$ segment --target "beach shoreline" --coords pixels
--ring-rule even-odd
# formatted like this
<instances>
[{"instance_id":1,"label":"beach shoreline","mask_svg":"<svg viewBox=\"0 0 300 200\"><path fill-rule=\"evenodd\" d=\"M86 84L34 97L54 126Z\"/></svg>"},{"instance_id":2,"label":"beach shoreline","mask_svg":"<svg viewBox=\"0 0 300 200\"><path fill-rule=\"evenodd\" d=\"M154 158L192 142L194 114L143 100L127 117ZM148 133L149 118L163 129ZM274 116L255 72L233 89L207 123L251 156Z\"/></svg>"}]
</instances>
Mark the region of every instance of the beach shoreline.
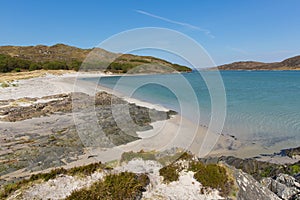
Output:
<instances>
[{"instance_id":1,"label":"beach shoreline","mask_svg":"<svg viewBox=\"0 0 300 200\"><path fill-rule=\"evenodd\" d=\"M78 160L67 164L63 167L70 168L76 166L85 165L96 161L107 162L114 160L120 159L123 152L144 150L147 151L162 151L174 148L180 148L191 152L200 157L209 156L213 157L224 156L233 156L243 158L255 157L261 154L271 154L280 150L276 151L273 149L267 149L257 144L249 143L245 143L234 138L209 132L206 127L199 126L177 114L169 119L151 123L152 129L147 131L137 132L137 134L141 139L122 145L106 149L86 148L84 154L80 156ZM92 82L82 80L80 78L112 76L98 73L69 73L61 75L48 75L41 77L23 80L18 80L18 87L0 88L0 100L17 99L27 97L40 97L65 93L77 92L81 92L92 95L99 91L104 91L108 93L112 93L117 96L122 98L126 101L140 106L163 111L169 111L162 106L153 104L128 97ZM211 144L214 144L213 149L211 146L207 147L203 142L206 135L214 139ZM16 171L4 177L15 177L24 176L24 172L20 171ZM269 159L265 158L265 160L275 162L284 162L288 159ZM297 160L288 160L291 162Z\"/></svg>"}]
</instances>

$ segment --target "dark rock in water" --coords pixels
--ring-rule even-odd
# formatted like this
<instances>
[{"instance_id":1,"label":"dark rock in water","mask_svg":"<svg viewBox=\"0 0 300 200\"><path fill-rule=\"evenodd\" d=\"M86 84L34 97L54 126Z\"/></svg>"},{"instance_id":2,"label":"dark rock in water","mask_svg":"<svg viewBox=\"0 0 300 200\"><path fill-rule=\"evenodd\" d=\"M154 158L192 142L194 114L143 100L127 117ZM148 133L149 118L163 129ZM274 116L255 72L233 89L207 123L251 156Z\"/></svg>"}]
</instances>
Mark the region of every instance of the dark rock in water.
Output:
<instances>
[{"instance_id":1,"label":"dark rock in water","mask_svg":"<svg viewBox=\"0 0 300 200\"><path fill-rule=\"evenodd\" d=\"M282 199L287 200L291 199L295 199L295 197L299 196L300 192L300 185L296 180L294 177L284 174L279 174L279 175L272 178L263 178L261 181L262 185L268 188L278 196Z\"/></svg>"},{"instance_id":2,"label":"dark rock in water","mask_svg":"<svg viewBox=\"0 0 300 200\"><path fill-rule=\"evenodd\" d=\"M289 156L289 157L293 158L295 156L300 156L300 147L295 148L285 149L281 150L280 154L283 155Z\"/></svg>"}]
</instances>

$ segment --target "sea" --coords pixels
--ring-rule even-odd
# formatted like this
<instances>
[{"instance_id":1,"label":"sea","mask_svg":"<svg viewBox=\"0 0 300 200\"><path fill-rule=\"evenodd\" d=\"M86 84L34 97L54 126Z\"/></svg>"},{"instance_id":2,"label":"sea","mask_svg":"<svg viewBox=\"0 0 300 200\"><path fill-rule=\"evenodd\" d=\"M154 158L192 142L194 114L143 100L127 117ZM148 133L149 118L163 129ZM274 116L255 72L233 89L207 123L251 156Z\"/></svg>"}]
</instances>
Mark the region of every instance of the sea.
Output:
<instances>
[{"instance_id":1,"label":"sea","mask_svg":"<svg viewBox=\"0 0 300 200\"><path fill-rule=\"evenodd\" d=\"M300 146L300 71L223 71L217 72L205 71L194 71L190 73L149 75L111 76L96 78L83 78L88 81L98 81L99 85L112 89L127 96L154 104L160 105L178 112L192 121L201 125L209 126L212 114L212 106L219 101L212 101L212 98L217 98L224 103L225 107L224 123L222 129L222 134L231 135L241 140L261 143L266 147L270 147L279 143L283 143L288 147L295 147ZM207 77L220 79L222 84L212 85L206 81ZM221 96L216 95L212 96L210 91L216 92L215 87L219 87L224 89ZM200 119L195 120L195 111L200 110ZM219 76L214 76L216 72ZM193 100L196 99L197 103Z\"/></svg>"}]
</instances>

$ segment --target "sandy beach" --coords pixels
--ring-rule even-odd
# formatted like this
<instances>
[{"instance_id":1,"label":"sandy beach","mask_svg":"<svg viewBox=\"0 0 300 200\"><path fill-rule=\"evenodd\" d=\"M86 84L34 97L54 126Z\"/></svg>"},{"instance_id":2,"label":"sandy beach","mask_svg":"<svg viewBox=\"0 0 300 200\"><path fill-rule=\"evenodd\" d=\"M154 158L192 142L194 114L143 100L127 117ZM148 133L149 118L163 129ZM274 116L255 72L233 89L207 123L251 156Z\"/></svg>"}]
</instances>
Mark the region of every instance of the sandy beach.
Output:
<instances>
[{"instance_id":1,"label":"sandy beach","mask_svg":"<svg viewBox=\"0 0 300 200\"><path fill-rule=\"evenodd\" d=\"M214 156L229 155L244 158L257 156L263 153L268 154L274 153L274 149L266 149L258 144L248 143L239 140L230 136L213 133L208 131L207 127L200 126L188 120L178 114L167 120L151 123L153 129L136 133L141 139L122 145L109 148L102 148L84 147L84 154L79 156L75 161L66 163L65 167L68 168L81 165L85 165L97 161L108 162L120 158L123 152L144 150L149 151L162 151L174 148L178 148L190 151L200 157L209 156ZM80 80L80 78L87 77L109 76L105 74L77 73L70 73L61 75L53 75L49 74L45 76L30 79L14 81L19 86L15 87L0 88L0 100L15 99L26 97L34 98L65 93L77 92L81 92L92 95L99 91L106 91L122 98L131 103L134 103L140 106L163 111L169 110L161 106L152 104L128 97L126 97L121 94L106 88L101 87L94 83ZM12 173L5 175L4 178L23 176L30 172L19 170ZM17 122L21 126L30 126L30 119L23 122ZM0 122L4 126L10 126L10 124L15 122Z\"/></svg>"}]
</instances>

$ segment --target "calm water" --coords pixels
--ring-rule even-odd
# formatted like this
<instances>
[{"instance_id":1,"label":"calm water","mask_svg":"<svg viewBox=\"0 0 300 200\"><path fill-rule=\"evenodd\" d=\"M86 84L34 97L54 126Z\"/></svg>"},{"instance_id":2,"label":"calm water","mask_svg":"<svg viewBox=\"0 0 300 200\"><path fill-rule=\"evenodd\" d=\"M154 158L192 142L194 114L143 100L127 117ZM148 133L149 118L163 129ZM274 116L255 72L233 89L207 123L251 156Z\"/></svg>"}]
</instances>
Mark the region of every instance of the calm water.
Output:
<instances>
[{"instance_id":1,"label":"calm water","mask_svg":"<svg viewBox=\"0 0 300 200\"><path fill-rule=\"evenodd\" d=\"M271 146L280 142L284 142L292 146L296 146L300 144L300 72L293 71L287 72L259 72L223 71L221 73L226 91L227 105L227 113L223 133L234 135L243 140L256 141L260 141L266 146ZM176 95L165 87L157 84L162 81L170 83L179 87L178 79L180 75L173 74L169 75L154 75L122 77L122 83L117 84L117 90L120 92L130 96L130 90L143 82L152 82L135 90L132 97L149 102L162 105L166 107L180 112L180 107ZM195 72L183 74L184 78L189 81L197 96L199 102L201 115L201 122L208 125L211 107L210 97L205 83L198 73ZM190 111L184 116L193 120L193 105L189 105L189 98L186 94L186 90L183 88L179 91L184 98L180 101L186 101L185 108ZM114 88L120 77L105 77L100 79L100 85L110 88ZM97 79L89 78L90 81L97 81ZM202 72L206 74L212 72Z\"/></svg>"}]
</instances>

